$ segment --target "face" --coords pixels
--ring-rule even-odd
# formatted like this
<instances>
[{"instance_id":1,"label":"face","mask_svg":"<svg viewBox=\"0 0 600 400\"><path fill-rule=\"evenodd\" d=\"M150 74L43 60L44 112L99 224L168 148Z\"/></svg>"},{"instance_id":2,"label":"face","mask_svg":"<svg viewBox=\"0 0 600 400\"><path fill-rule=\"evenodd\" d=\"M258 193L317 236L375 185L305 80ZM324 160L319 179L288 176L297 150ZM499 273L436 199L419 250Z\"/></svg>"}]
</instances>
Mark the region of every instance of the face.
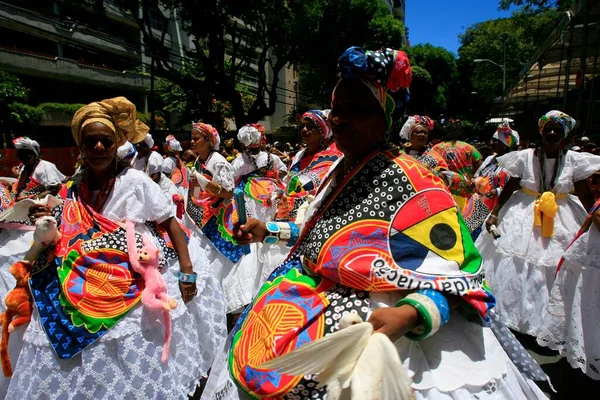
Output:
<instances>
[{"instance_id":1,"label":"face","mask_svg":"<svg viewBox=\"0 0 600 400\"><path fill-rule=\"evenodd\" d=\"M499 139L492 139L492 146L493 152L494 152L498 154L505 154L509 150L508 146L504 145Z\"/></svg>"},{"instance_id":2,"label":"face","mask_svg":"<svg viewBox=\"0 0 600 400\"><path fill-rule=\"evenodd\" d=\"M549 121L551 122L546 123L542 131L542 139L545 145L546 144L558 145L564 136L564 130L563 126L559 123L554 121Z\"/></svg>"},{"instance_id":3,"label":"face","mask_svg":"<svg viewBox=\"0 0 600 400\"><path fill-rule=\"evenodd\" d=\"M148 155L151 151L151 148L143 141L141 142L140 142L135 145L140 157L144 157Z\"/></svg>"},{"instance_id":4,"label":"face","mask_svg":"<svg viewBox=\"0 0 600 400\"><path fill-rule=\"evenodd\" d=\"M100 171L107 169L113 165L118 147L115 141L115 136L112 130L107 126L101 123L97 122L86 125L83 129L81 141L81 150L87 164L91 169Z\"/></svg>"},{"instance_id":5,"label":"face","mask_svg":"<svg viewBox=\"0 0 600 400\"><path fill-rule=\"evenodd\" d=\"M36 154L33 150L25 149L21 149L17 150L17 157L24 166L30 166L35 164L38 158Z\"/></svg>"},{"instance_id":6,"label":"face","mask_svg":"<svg viewBox=\"0 0 600 400\"><path fill-rule=\"evenodd\" d=\"M429 130L423 125L418 125L414 130L411 135L411 140L410 138L411 145L414 149L419 150L423 148L427 145L428 141Z\"/></svg>"},{"instance_id":7,"label":"face","mask_svg":"<svg viewBox=\"0 0 600 400\"><path fill-rule=\"evenodd\" d=\"M301 134L302 142L306 144L310 148L316 148L320 147L321 141L321 135L318 129L317 123L311 119L306 118L302 120L301 130Z\"/></svg>"},{"instance_id":8,"label":"face","mask_svg":"<svg viewBox=\"0 0 600 400\"><path fill-rule=\"evenodd\" d=\"M206 135L194 129L191 134L191 142L190 140L191 150L197 153L206 152L212 150L212 145Z\"/></svg>"},{"instance_id":9,"label":"face","mask_svg":"<svg viewBox=\"0 0 600 400\"><path fill-rule=\"evenodd\" d=\"M329 119L338 149L348 157L358 157L367 154L375 147L383 143L387 127L382 109L378 102L367 87L358 80L342 80L336 88Z\"/></svg>"}]
</instances>

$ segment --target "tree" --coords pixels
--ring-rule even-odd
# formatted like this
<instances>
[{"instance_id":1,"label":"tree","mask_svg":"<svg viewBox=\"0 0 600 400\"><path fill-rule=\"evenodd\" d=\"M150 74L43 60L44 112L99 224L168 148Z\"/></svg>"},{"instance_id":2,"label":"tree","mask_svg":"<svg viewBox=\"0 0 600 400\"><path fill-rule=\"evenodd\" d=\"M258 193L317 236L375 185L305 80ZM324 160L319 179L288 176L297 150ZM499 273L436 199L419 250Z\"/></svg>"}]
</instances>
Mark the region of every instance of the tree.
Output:
<instances>
[{"instance_id":1,"label":"tree","mask_svg":"<svg viewBox=\"0 0 600 400\"><path fill-rule=\"evenodd\" d=\"M3 141L6 145L6 138L4 134L13 132L16 128L23 128L40 124L43 119L43 110L24 104L27 100L29 92L22 84L16 76L1 70L0 71L0 131L4 136Z\"/></svg>"},{"instance_id":2,"label":"tree","mask_svg":"<svg viewBox=\"0 0 600 400\"><path fill-rule=\"evenodd\" d=\"M300 92L309 99L318 107L329 107L332 91L337 80L337 60L344 50L352 46L360 46L368 49L391 48L399 49L403 45L404 35L404 27L401 21L394 18L383 1L361 0L321 0L313 21L308 21L301 40L303 41L302 54L298 62L300 77Z\"/></svg>"},{"instance_id":3,"label":"tree","mask_svg":"<svg viewBox=\"0 0 600 400\"><path fill-rule=\"evenodd\" d=\"M573 4L573 0L500 0L499 8L503 10L507 10L514 6L519 7L521 11L530 12L541 12L549 10L556 10L563 11L569 8Z\"/></svg>"},{"instance_id":4,"label":"tree","mask_svg":"<svg viewBox=\"0 0 600 400\"><path fill-rule=\"evenodd\" d=\"M409 106L409 112L413 114L426 114L435 118L442 112L447 109L451 85L456 80L458 73L455 54L443 48L429 44L419 44L406 49L413 68L413 82L411 85L411 100Z\"/></svg>"},{"instance_id":5,"label":"tree","mask_svg":"<svg viewBox=\"0 0 600 400\"><path fill-rule=\"evenodd\" d=\"M486 21L472 25L460 37L461 45L458 50L459 58L458 66L460 79L463 84L457 95L458 101L468 110L474 111L481 118L486 118L493 105L495 98L503 96L502 85L503 71L497 66L487 62L475 64L474 59L489 59L503 66L504 45L506 48L506 76L507 88L517 82L520 71L534 53L548 32L555 24L558 13L555 8L535 14L522 11L515 12L511 18L506 18Z\"/></svg>"}]
</instances>

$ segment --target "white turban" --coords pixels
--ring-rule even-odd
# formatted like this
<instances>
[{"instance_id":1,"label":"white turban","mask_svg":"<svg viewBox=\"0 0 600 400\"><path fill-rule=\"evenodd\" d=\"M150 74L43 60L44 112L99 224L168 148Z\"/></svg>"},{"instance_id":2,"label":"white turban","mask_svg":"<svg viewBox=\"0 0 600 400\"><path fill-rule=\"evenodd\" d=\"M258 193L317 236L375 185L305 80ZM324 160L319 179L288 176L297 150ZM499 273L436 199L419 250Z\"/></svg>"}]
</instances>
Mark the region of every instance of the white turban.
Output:
<instances>
[{"instance_id":1,"label":"white turban","mask_svg":"<svg viewBox=\"0 0 600 400\"><path fill-rule=\"evenodd\" d=\"M39 156L40 150L40 146L37 141L31 139L27 137L19 137L12 142L17 150L25 149L23 150L30 150L34 152L37 156Z\"/></svg>"},{"instance_id":2,"label":"white turban","mask_svg":"<svg viewBox=\"0 0 600 400\"><path fill-rule=\"evenodd\" d=\"M246 125L241 128L238 132L238 140L247 147L253 146L259 144L262 136L260 131L256 128L250 125Z\"/></svg>"},{"instance_id":3,"label":"white turban","mask_svg":"<svg viewBox=\"0 0 600 400\"><path fill-rule=\"evenodd\" d=\"M147 133L143 141L148 147L152 148L154 145L154 141L151 134Z\"/></svg>"},{"instance_id":4,"label":"white turban","mask_svg":"<svg viewBox=\"0 0 600 400\"><path fill-rule=\"evenodd\" d=\"M183 149L180 143L173 135L169 135L166 139L166 144L169 150L172 151L183 151Z\"/></svg>"},{"instance_id":5,"label":"white turban","mask_svg":"<svg viewBox=\"0 0 600 400\"><path fill-rule=\"evenodd\" d=\"M117 156L119 160L123 160L130 159L135 156L137 152L136 148L132 143L128 142L127 142L121 146L117 149Z\"/></svg>"}]
</instances>

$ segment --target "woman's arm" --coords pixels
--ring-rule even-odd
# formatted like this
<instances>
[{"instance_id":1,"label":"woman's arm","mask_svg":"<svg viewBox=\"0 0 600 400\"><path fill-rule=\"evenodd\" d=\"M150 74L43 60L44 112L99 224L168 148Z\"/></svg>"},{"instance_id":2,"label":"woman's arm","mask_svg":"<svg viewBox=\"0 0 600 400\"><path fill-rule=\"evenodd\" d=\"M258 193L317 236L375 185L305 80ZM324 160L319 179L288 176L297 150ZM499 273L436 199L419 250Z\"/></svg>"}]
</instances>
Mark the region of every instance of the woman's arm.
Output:
<instances>
[{"instance_id":1,"label":"woman's arm","mask_svg":"<svg viewBox=\"0 0 600 400\"><path fill-rule=\"evenodd\" d=\"M493 224L494 225L498 226L498 213L514 192L520 188L520 184L521 178L510 177L506 184L501 193L499 197L498 202L492 211L486 222L486 228L489 232Z\"/></svg>"},{"instance_id":2,"label":"woman's arm","mask_svg":"<svg viewBox=\"0 0 600 400\"><path fill-rule=\"evenodd\" d=\"M186 274L193 274L193 268L184 234L176 219L171 217L160 224L167 232L179 259L180 271ZM186 282L184 283L180 281L180 288L184 302L190 302L197 293L196 282L190 283Z\"/></svg>"}]
</instances>

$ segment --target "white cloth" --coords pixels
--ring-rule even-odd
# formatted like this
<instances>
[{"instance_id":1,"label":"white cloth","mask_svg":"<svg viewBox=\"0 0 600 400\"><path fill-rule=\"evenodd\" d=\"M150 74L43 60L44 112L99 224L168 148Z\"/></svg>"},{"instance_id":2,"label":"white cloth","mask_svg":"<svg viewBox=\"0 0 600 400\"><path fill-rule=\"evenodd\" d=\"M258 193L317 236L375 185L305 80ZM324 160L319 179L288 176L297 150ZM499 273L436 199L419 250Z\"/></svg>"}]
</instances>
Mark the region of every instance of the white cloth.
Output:
<instances>
[{"instance_id":1,"label":"white cloth","mask_svg":"<svg viewBox=\"0 0 600 400\"><path fill-rule=\"evenodd\" d=\"M41 184L45 186L57 185L61 183L65 180L66 176L61 173L58 169L55 164L44 160L40 160L34 171L31 176L32 178L36 180ZM21 170L21 174L23 172L24 166Z\"/></svg>"},{"instance_id":2,"label":"white cloth","mask_svg":"<svg viewBox=\"0 0 600 400\"><path fill-rule=\"evenodd\" d=\"M177 165L175 159L172 157L168 157L163 160L161 171L162 172L166 174L171 175L175 169Z\"/></svg>"},{"instance_id":3,"label":"white cloth","mask_svg":"<svg viewBox=\"0 0 600 400\"><path fill-rule=\"evenodd\" d=\"M102 399L145 398L184 399L193 392L200 377L205 376L213 361L214 356L226 335L224 314L225 306L221 292L209 269L208 262L197 242L190 238L189 251L197 275L198 297L184 306L179 290L177 276L179 266L177 260L170 260L167 270L163 272L169 296L175 298L179 306L171 312L172 326L172 339L168 363L161 363L164 329L161 313L155 314L144 309L140 302L104 336L94 344L69 360L58 360L40 324L38 312L34 311L32 320L27 328L24 338L24 345L18 360L8 391L7 398L22 399L43 399L75 398ZM142 173L131 169L126 169L118 178L102 212L103 215L118 221L125 219L140 222L160 220L171 216L171 209L155 183ZM145 225L137 224L136 229L140 232L149 232Z\"/></svg>"},{"instance_id":4,"label":"white cloth","mask_svg":"<svg viewBox=\"0 0 600 400\"><path fill-rule=\"evenodd\" d=\"M235 181L233 175L233 167L220 153L216 152L212 152L205 164L205 168L212 174L212 181L217 184L223 187L224 190L230 191L235 188Z\"/></svg>"},{"instance_id":5,"label":"white cloth","mask_svg":"<svg viewBox=\"0 0 600 400\"><path fill-rule=\"evenodd\" d=\"M137 159L134 164L134 168L137 170L144 171L146 174L151 175L158 172L161 172L162 168L163 160L159 153L152 151L148 156L142 157Z\"/></svg>"},{"instance_id":6,"label":"white cloth","mask_svg":"<svg viewBox=\"0 0 600 400\"><path fill-rule=\"evenodd\" d=\"M547 346L557 351L566 358L573 368L579 368L590 377L596 380L600 380L600 329L598 329L598 319L600 315L600 233L593 223L589 231L580 236L566 251L563 257L564 261L551 289L550 296L546 311L544 322L538 336L537 341L540 345Z\"/></svg>"},{"instance_id":7,"label":"white cloth","mask_svg":"<svg viewBox=\"0 0 600 400\"><path fill-rule=\"evenodd\" d=\"M249 174L255 170L252 161L250 157L254 158L255 161L258 168L265 168L268 164L268 158L269 156L273 158L273 170L287 172L287 168L278 156L261 151L256 155L248 156L245 152L238 155L232 164L234 180L237 182L239 178Z\"/></svg>"},{"instance_id":8,"label":"white cloth","mask_svg":"<svg viewBox=\"0 0 600 400\"><path fill-rule=\"evenodd\" d=\"M475 243L481 254L486 277L497 300L496 312L509 327L523 333L536 336L544 319L544 313L557 264L564 251L576 234L587 215L580 202L575 196L569 195L565 198L557 199L559 206L554 222L554 234L552 238L542 238L540 229L533 226L535 196L517 190L506 203L499 213L499 229L501 236L497 241L486 231L481 234ZM540 192L539 162L532 149L528 149L510 153L499 158L500 165L513 177L521 178L520 186L536 192ZM574 182L584 179L593 174L600 165L600 157L568 151L565 157L565 163L555 189L555 194L567 194L572 190Z\"/></svg>"}]
</instances>

